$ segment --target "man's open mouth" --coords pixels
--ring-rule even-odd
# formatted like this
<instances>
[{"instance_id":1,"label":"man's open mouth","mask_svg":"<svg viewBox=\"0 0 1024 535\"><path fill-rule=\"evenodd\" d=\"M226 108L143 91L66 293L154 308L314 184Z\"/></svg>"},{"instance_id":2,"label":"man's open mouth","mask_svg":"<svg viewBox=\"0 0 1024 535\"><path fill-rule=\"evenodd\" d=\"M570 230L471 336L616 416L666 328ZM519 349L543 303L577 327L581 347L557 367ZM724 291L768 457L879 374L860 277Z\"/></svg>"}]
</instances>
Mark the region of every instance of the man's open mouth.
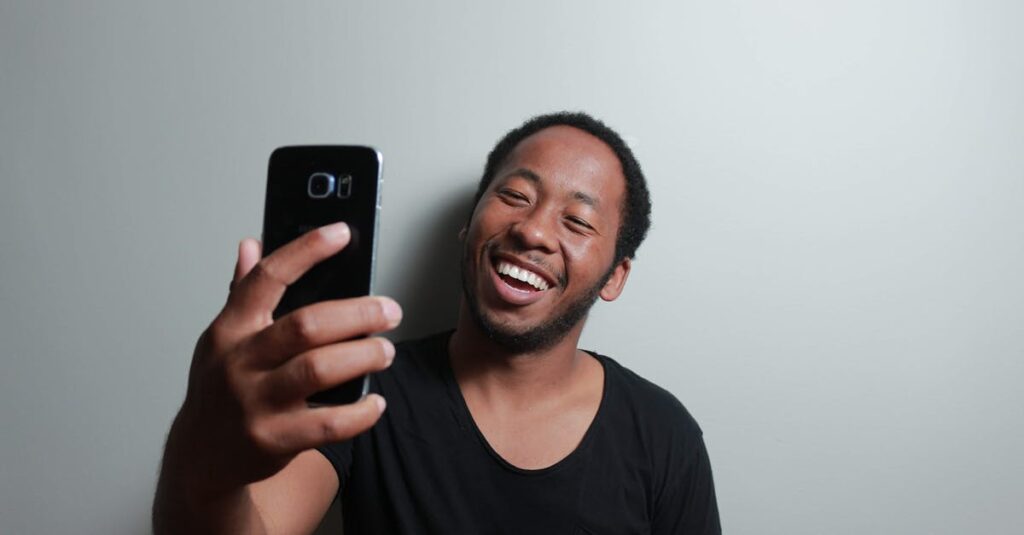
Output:
<instances>
[{"instance_id":1,"label":"man's open mouth","mask_svg":"<svg viewBox=\"0 0 1024 535\"><path fill-rule=\"evenodd\" d=\"M550 286L545 278L525 268L500 259L495 259L495 270L503 281L510 286L521 291L542 291L547 290Z\"/></svg>"}]
</instances>

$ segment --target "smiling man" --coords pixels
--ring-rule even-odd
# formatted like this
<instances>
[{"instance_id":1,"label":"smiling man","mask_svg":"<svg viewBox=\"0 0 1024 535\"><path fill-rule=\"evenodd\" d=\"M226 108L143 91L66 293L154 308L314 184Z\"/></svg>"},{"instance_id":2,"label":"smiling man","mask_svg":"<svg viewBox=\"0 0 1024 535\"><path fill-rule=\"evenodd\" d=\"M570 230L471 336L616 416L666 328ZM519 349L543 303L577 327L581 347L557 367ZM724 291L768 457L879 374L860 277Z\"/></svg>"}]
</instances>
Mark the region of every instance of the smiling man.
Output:
<instances>
[{"instance_id":1,"label":"smiling man","mask_svg":"<svg viewBox=\"0 0 1024 535\"><path fill-rule=\"evenodd\" d=\"M396 303L381 297L315 304L272 323L267 319L285 285L317 261L341 249L349 238L343 224L313 232L258 262L257 244L242 242L232 297L198 344L188 394L170 435L154 511L156 531L301 533L312 531L337 491L341 491L346 533L721 533L710 466L699 426L673 396L607 357L577 348L588 311L598 298L614 301L624 289L635 253L649 226L650 201L643 175L631 152L614 131L587 115L563 113L536 117L505 136L490 154L469 221L460 236L463 242L461 309L455 330L394 346L381 337L355 338L393 328L402 315ZM310 409L302 402L309 393L374 370L373 395L349 406Z\"/></svg>"}]
</instances>

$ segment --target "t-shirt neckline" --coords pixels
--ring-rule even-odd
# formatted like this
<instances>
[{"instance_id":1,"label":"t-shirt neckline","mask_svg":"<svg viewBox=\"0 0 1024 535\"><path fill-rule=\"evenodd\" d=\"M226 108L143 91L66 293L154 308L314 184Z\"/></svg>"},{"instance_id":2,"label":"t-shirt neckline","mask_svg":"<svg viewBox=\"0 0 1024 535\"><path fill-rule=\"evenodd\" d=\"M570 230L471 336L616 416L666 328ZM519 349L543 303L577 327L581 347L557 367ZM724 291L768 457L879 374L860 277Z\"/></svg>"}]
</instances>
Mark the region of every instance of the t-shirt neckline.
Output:
<instances>
[{"instance_id":1,"label":"t-shirt neckline","mask_svg":"<svg viewBox=\"0 0 1024 535\"><path fill-rule=\"evenodd\" d=\"M477 425L457 383L450 361L449 342L454 330L439 338L441 342L440 352L444 379L450 396L455 404L456 416L459 420L460 427L471 429L480 444L495 461L504 468L514 473L526 476L540 476L555 472L573 463L584 454L590 443L607 410L606 406L609 395L609 368L603 355L589 350L582 350L595 358L603 368L603 381L601 398L599 402L598 409L578 445L567 455L550 466L537 469L525 469L510 463L495 451Z\"/></svg>"}]
</instances>

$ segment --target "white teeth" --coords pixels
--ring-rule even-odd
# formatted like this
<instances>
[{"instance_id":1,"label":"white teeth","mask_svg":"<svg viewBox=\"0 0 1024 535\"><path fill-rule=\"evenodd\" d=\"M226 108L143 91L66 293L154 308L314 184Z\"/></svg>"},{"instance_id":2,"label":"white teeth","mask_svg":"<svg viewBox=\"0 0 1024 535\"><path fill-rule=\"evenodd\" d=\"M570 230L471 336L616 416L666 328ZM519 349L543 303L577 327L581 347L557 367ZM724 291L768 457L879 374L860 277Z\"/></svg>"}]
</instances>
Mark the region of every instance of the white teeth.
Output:
<instances>
[{"instance_id":1,"label":"white teeth","mask_svg":"<svg viewBox=\"0 0 1024 535\"><path fill-rule=\"evenodd\" d=\"M497 270L499 274L503 274L529 284L542 291L548 289L548 283L541 277L523 268L501 261L498 265Z\"/></svg>"}]
</instances>

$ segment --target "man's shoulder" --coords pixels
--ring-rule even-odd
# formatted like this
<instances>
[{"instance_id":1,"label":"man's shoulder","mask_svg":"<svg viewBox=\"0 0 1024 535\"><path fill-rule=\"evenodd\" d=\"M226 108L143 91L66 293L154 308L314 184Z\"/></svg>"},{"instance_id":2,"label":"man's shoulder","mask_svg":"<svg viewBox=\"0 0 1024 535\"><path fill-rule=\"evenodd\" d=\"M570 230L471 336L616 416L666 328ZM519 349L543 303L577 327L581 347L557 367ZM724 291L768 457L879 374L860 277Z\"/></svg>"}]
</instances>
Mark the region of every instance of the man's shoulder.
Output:
<instances>
[{"instance_id":1,"label":"man's shoulder","mask_svg":"<svg viewBox=\"0 0 1024 535\"><path fill-rule=\"evenodd\" d=\"M608 357L600 356L606 370L607 392L621 408L613 408L610 412L616 415L620 425L632 425L636 433L628 434L629 428L618 428L614 436L620 444L625 436L637 436L638 455L646 459L650 478L650 503L654 525L652 531L669 532L721 533L709 460L701 429L689 412L673 394Z\"/></svg>"},{"instance_id":2,"label":"man's shoulder","mask_svg":"<svg viewBox=\"0 0 1024 535\"><path fill-rule=\"evenodd\" d=\"M391 367L373 374L381 390L397 391L421 390L425 388L432 390L443 386L446 378L447 360L447 341L452 331L446 331L415 338L404 339L395 343L395 357Z\"/></svg>"},{"instance_id":3,"label":"man's shoulder","mask_svg":"<svg viewBox=\"0 0 1024 535\"><path fill-rule=\"evenodd\" d=\"M608 395L613 397L608 404L614 406L613 410L632 419L640 430L652 435L670 435L678 439L688 440L702 436L702 431L696 420L682 403L673 393L630 369L612 357L591 351L603 365L606 375L606 387L609 391Z\"/></svg>"},{"instance_id":4,"label":"man's shoulder","mask_svg":"<svg viewBox=\"0 0 1024 535\"><path fill-rule=\"evenodd\" d=\"M425 354L433 354L447 351L447 343L454 330L449 329L415 337L407 338L401 340L395 343L396 351L409 353L419 356Z\"/></svg>"},{"instance_id":5,"label":"man's shoulder","mask_svg":"<svg viewBox=\"0 0 1024 535\"><path fill-rule=\"evenodd\" d=\"M396 353L395 365L419 368L426 366L435 368L441 361L447 357L447 343L452 333L451 329L413 338L404 339L395 343Z\"/></svg>"}]
</instances>

